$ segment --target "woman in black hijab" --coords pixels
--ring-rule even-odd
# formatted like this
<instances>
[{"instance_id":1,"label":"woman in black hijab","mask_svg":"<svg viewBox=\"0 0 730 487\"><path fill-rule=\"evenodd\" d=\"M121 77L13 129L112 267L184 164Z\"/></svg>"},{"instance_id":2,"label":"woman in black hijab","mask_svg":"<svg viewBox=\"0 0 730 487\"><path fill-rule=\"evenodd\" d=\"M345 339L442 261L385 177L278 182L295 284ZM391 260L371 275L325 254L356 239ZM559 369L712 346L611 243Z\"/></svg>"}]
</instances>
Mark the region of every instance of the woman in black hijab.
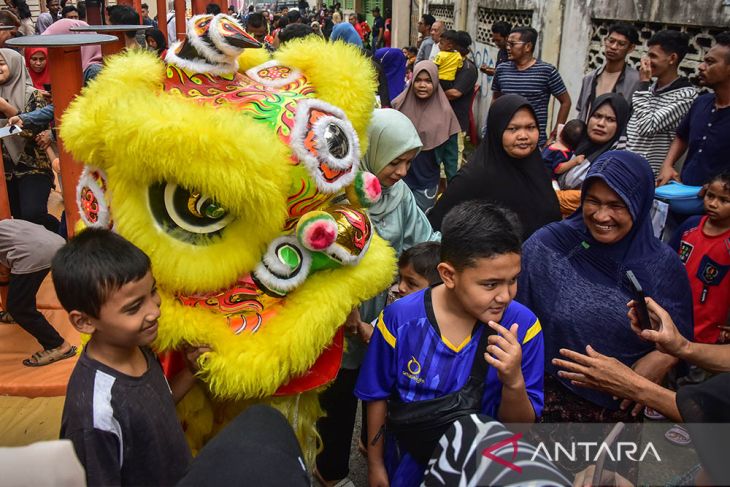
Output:
<instances>
[{"instance_id":1,"label":"woman in black hijab","mask_svg":"<svg viewBox=\"0 0 730 487\"><path fill-rule=\"evenodd\" d=\"M575 155L585 155L585 162L573 168L558 177L559 190L557 195L560 205L561 211L564 216L570 216L580 205L580 190L591 163L604 153L610 150L623 150L626 146L626 130L631 113L630 106L620 94L608 93L597 98L592 106L588 119L584 139L576 146Z\"/></svg>"},{"instance_id":2,"label":"woman in black hijab","mask_svg":"<svg viewBox=\"0 0 730 487\"><path fill-rule=\"evenodd\" d=\"M526 99L517 95L503 95L492 104L488 116L486 137L468 163L461 168L428 216L434 229L439 230L443 218L451 208L464 201L479 199L497 203L515 212L520 219L523 239L527 239L537 229L561 218L558 202L550 178L537 147L539 130L534 111Z\"/></svg>"}]
</instances>

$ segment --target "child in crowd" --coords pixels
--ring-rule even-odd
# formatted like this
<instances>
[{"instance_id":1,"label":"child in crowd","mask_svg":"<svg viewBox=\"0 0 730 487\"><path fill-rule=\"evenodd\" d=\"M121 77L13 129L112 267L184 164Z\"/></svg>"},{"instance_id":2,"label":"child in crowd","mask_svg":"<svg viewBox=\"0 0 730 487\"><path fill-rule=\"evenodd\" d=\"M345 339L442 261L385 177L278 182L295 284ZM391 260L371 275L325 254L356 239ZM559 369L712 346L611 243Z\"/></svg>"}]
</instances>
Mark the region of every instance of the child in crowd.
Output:
<instances>
[{"instance_id":1,"label":"child in crowd","mask_svg":"<svg viewBox=\"0 0 730 487\"><path fill-rule=\"evenodd\" d=\"M441 435L459 416L481 411L503 422L532 422L539 417L543 406L543 341L540 324L534 314L513 299L520 268L521 239L514 215L499 207L480 201L469 201L456 206L447 215L443 223L440 262L437 267L442 284L413 293L389 306L380 316L355 388L356 396L367 402L368 426L368 473L371 485L419 485L427 462Z\"/></svg>"},{"instance_id":2,"label":"child in crowd","mask_svg":"<svg viewBox=\"0 0 730 487\"><path fill-rule=\"evenodd\" d=\"M557 141L544 149L542 155L546 165L554 179L559 175L564 173L576 166L584 162L586 156L582 155L575 156L576 147L585 136L586 132L586 124L582 121L578 119L574 119L565 124L559 134Z\"/></svg>"},{"instance_id":3,"label":"child in crowd","mask_svg":"<svg viewBox=\"0 0 730 487\"><path fill-rule=\"evenodd\" d=\"M730 172L723 172L711 180L704 193L704 206L706 215L689 218L680 226L671 244L678 251L687 271L693 296L694 328L694 341L702 343L728 342L730 328L728 321L730 314L730 250Z\"/></svg>"},{"instance_id":4,"label":"child in crowd","mask_svg":"<svg viewBox=\"0 0 730 487\"><path fill-rule=\"evenodd\" d=\"M412 78L413 70L416 60L418 49L412 46L407 47L403 48L403 52L406 57L406 81L410 81Z\"/></svg>"},{"instance_id":5,"label":"child in crowd","mask_svg":"<svg viewBox=\"0 0 730 487\"><path fill-rule=\"evenodd\" d=\"M36 367L47 365L74 356L76 352L76 348L63 339L37 308L36 295L51 266L51 261L57 250L65 244L64 239L57 234L47 230L43 226L17 219L0 220L0 263L10 270L6 311L0 313L0 321L6 323L16 322L39 342L43 349L23 361L23 365Z\"/></svg>"},{"instance_id":6,"label":"child in crowd","mask_svg":"<svg viewBox=\"0 0 730 487\"><path fill-rule=\"evenodd\" d=\"M85 470L88 485L174 485L182 478L191 461L191 454L175 411L175 404L192 386L195 380L190 363L207 350L203 347L187 352L188 367L168 385L156 356L148 347L156 337L160 312L160 299L147 255L123 238L107 230L86 229L59 250L52 262L52 275L59 301L68 312L70 321L78 331L90 337L69 380L61 425L61 439L70 439Z\"/></svg>"},{"instance_id":7,"label":"child in crowd","mask_svg":"<svg viewBox=\"0 0 730 487\"><path fill-rule=\"evenodd\" d=\"M440 261L440 242L422 242L408 249L402 253L398 261L399 282L397 288L397 295L401 298L430 286L440 283L440 276L438 272L437 267Z\"/></svg>"},{"instance_id":8,"label":"child in crowd","mask_svg":"<svg viewBox=\"0 0 730 487\"><path fill-rule=\"evenodd\" d=\"M463 58L457 50L458 34L453 30L449 30L443 33L438 45L440 50L433 61L438 67L438 75L441 86L445 91L451 88L455 79L456 73L463 65Z\"/></svg>"}]
</instances>

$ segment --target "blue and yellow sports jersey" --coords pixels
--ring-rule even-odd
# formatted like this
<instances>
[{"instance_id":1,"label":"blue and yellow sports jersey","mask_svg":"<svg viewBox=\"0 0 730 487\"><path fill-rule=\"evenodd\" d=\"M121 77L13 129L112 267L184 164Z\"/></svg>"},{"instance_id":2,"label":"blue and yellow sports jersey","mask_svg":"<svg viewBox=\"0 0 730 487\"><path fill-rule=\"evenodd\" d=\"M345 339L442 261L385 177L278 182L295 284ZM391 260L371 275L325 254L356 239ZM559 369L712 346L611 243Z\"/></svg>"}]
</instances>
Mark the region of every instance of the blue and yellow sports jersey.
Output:
<instances>
[{"instance_id":1,"label":"blue and yellow sports jersey","mask_svg":"<svg viewBox=\"0 0 730 487\"><path fill-rule=\"evenodd\" d=\"M476 326L473 334L460 344L452 344L439 333L431 302L430 288L400 299L381 313L356 385L355 395L364 401L373 401L385 399L398 399L405 402L410 402L433 399L459 390L465 385L471 370L480 336L486 325ZM543 380L544 366L544 350L540 322L529 309L513 300L506 309L500 324L509 329L514 322L519 325L518 338L522 346L522 373L525 381L527 393L538 418L541 414L544 402ZM501 400L502 385L498 378L496 369L489 367L485 383L485 391L482 403L484 413L499 419L497 414Z\"/></svg>"}]
</instances>

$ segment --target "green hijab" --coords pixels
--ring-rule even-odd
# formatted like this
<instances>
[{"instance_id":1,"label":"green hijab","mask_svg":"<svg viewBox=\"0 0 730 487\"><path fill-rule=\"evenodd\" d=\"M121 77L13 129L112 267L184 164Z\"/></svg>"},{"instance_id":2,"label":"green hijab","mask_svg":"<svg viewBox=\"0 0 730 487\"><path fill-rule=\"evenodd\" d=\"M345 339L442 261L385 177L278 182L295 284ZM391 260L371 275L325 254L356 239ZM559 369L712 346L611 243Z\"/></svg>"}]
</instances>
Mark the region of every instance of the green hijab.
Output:
<instances>
[{"instance_id":1,"label":"green hijab","mask_svg":"<svg viewBox=\"0 0 730 487\"><path fill-rule=\"evenodd\" d=\"M408 117L395 109L376 109L373 113L371 123L368 129L368 149L362 162L365 169L376 176L395 159L407 152L414 149L421 149L422 144L417 131ZM376 221L381 217L393 211L410 191L403 181L399 181L391 187L383 187L380 200L369 209L370 216Z\"/></svg>"}]
</instances>

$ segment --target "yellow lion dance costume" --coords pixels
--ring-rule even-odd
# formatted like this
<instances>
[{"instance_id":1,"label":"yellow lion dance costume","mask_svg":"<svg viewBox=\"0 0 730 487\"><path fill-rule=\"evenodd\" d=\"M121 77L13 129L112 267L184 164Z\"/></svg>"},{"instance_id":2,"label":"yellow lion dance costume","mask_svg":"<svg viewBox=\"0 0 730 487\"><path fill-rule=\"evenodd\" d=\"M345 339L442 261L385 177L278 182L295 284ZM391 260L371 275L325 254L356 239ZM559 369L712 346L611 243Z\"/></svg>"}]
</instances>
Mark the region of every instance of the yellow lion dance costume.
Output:
<instances>
[{"instance_id":1,"label":"yellow lion dance costume","mask_svg":"<svg viewBox=\"0 0 730 487\"><path fill-rule=\"evenodd\" d=\"M327 43L316 37L292 41L270 58L263 49L245 49L259 44L226 15L201 15L189 20L186 40L171 46L165 64L149 52L133 51L108 59L106 67L72 104L63 117L61 135L68 150L86 165L77 189L77 202L84 225L112 228L149 254L162 298L162 313L156 347L160 353L181 348L185 344L209 344L213 351L200 358L201 383L177 407L194 452L247 405L264 401L280 409L289 419L311 464L316 452L315 420L321 415L317 393L337 376L343 348L342 324L352 308L386 288L394 275L395 253L374 232L364 208L379 198L380 187L374 175L359 170L360 147L366 147L366 132L374 103L374 75L368 60L349 45Z\"/></svg>"}]
</instances>

